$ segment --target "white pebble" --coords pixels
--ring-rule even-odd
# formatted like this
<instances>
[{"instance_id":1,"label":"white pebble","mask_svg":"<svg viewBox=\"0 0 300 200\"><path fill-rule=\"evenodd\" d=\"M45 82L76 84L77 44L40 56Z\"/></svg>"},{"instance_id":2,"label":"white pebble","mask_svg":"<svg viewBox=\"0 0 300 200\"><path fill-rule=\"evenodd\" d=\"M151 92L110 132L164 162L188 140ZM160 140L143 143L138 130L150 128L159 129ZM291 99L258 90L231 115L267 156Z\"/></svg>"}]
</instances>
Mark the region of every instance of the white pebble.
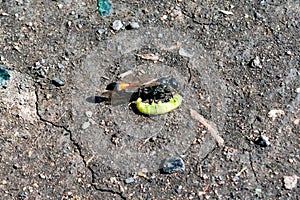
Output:
<instances>
[{"instance_id":1,"label":"white pebble","mask_svg":"<svg viewBox=\"0 0 300 200\"><path fill-rule=\"evenodd\" d=\"M179 55L181 55L181 56L190 58L194 56L194 52L193 52L189 50L187 50L181 47L179 50Z\"/></svg>"},{"instance_id":2,"label":"white pebble","mask_svg":"<svg viewBox=\"0 0 300 200\"><path fill-rule=\"evenodd\" d=\"M93 115L92 111L86 111L86 113L85 113L87 117L92 117L92 113Z\"/></svg>"},{"instance_id":3,"label":"white pebble","mask_svg":"<svg viewBox=\"0 0 300 200\"><path fill-rule=\"evenodd\" d=\"M119 31L123 26L123 24L121 20L115 20L112 25L112 29L116 31Z\"/></svg>"},{"instance_id":4,"label":"white pebble","mask_svg":"<svg viewBox=\"0 0 300 200\"><path fill-rule=\"evenodd\" d=\"M140 28L139 24L136 22L130 22L130 26L132 29L136 29Z\"/></svg>"},{"instance_id":5,"label":"white pebble","mask_svg":"<svg viewBox=\"0 0 300 200\"><path fill-rule=\"evenodd\" d=\"M88 128L90 126L90 122L84 122L82 125L82 129L84 130Z\"/></svg>"}]
</instances>

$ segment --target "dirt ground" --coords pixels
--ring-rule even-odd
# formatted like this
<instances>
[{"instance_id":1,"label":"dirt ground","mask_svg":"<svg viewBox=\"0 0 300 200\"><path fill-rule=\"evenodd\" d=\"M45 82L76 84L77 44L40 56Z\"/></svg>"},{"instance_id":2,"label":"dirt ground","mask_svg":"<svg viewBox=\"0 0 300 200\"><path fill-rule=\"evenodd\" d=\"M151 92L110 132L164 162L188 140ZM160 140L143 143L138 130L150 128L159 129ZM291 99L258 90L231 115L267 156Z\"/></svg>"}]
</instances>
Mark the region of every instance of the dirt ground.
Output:
<instances>
[{"instance_id":1,"label":"dirt ground","mask_svg":"<svg viewBox=\"0 0 300 200\"><path fill-rule=\"evenodd\" d=\"M102 17L97 11L97 1L57 0L48 1L32 0L0 0L0 64L8 69L10 79L6 86L0 88L1 94L0 110L1 114L0 139L0 199L300 199L299 181L300 167L300 1L277 0L246 1L203 1L199 0L155 1L139 0L113 1L110 16ZM170 76L175 77L180 86L178 91L183 97L183 102L178 109L163 115L148 117L137 114L128 104L113 106L103 102L101 94L108 84L118 80L118 75L132 70L137 78ZM174 156L181 157L185 164L185 170L167 174L162 172L161 167L164 160ZM199 123L190 115L190 108L196 111L214 125L224 144L220 144L203 123ZM154 54L158 60L142 58L148 54ZM112 25L116 20L121 20L120 28ZM131 26L132 22L137 22L139 26Z\"/></svg>"}]
</instances>

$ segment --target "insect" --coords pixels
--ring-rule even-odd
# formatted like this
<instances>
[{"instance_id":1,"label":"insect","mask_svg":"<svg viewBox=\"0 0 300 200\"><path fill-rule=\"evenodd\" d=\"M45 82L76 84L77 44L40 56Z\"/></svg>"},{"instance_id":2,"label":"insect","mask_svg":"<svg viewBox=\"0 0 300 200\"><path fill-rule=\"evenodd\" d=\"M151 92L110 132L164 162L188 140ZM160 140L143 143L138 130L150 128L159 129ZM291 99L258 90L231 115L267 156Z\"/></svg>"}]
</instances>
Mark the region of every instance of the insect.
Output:
<instances>
[{"instance_id":1,"label":"insect","mask_svg":"<svg viewBox=\"0 0 300 200\"><path fill-rule=\"evenodd\" d=\"M158 103L155 103L154 100L151 104L147 103L143 103L141 98L138 98L136 102L136 106L139 112L140 112L147 115L155 115L164 114L169 112L175 109L181 105L183 99L182 96L177 93L167 102L163 102L159 101Z\"/></svg>"},{"instance_id":2,"label":"insect","mask_svg":"<svg viewBox=\"0 0 300 200\"><path fill-rule=\"evenodd\" d=\"M141 89L141 93L145 95L147 99L153 99L153 100L157 99L161 99L165 97L167 93L168 94L171 94L172 98L173 96L172 91L177 89L178 87L178 83L175 78L172 78L168 79L164 77L157 79L155 82L160 84L150 87L145 87Z\"/></svg>"},{"instance_id":3,"label":"insect","mask_svg":"<svg viewBox=\"0 0 300 200\"><path fill-rule=\"evenodd\" d=\"M158 100L161 99L165 99L170 96L173 97L173 93L172 92L178 88L178 84L175 78L171 78L169 79L165 77L164 77L157 79L153 79L149 81L142 83L118 82L109 84L106 89L106 93L108 92L110 93L111 103L113 105L118 105L134 101L136 101L139 97L143 99L148 99L152 101Z\"/></svg>"}]
</instances>

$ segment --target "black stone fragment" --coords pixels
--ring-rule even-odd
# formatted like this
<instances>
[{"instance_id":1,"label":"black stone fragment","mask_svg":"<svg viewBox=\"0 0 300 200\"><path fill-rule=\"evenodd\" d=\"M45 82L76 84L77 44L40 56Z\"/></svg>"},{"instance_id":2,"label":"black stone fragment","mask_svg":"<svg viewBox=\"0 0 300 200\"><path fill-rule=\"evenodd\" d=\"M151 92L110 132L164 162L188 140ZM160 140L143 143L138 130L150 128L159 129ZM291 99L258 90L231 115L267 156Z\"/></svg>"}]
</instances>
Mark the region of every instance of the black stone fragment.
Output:
<instances>
[{"instance_id":1,"label":"black stone fragment","mask_svg":"<svg viewBox=\"0 0 300 200\"><path fill-rule=\"evenodd\" d=\"M185 165L183 161L180 157L170 157L172 158L168 158L163 161L161 170L163 174L164 173L173 173L177 171L184 171L185 169Z\"/></svg>"}]
</instances>

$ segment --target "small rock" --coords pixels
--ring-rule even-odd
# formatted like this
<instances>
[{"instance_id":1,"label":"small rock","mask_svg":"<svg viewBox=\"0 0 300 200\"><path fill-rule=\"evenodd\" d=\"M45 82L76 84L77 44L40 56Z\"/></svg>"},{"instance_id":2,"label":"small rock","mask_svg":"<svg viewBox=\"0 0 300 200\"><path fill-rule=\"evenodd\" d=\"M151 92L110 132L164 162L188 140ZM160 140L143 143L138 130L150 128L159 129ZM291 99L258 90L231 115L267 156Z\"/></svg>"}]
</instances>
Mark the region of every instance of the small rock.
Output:
<instances>
[{"instance_id":1,"label":"small rock","mask_svg":"<svg viewBox=\"0 0 300 200\"><path fill-rule=\"evenodd\" d=\"M121 20L115 20L112 25L112 29L116 31L119 31L123 26L123 24Z\"/></svg>"},{"instance_id":2,"label":"small rock","mask_svg":"<svg viewBox=\"0 0 300 200\"><path fill-rule=\"evenodd\" d=\"M165 20L169 17L167 15L163 15L162 18L162 20Z\"/></svg>"},{"instance_id":3,"label":"small rock","mask_svg":"<svg viewBox=\"0 0 300 200\"><path fill-rule=\"evenodd\" d=\"M262 190L260 188L256 188L255 191L255 195L259 197L263 196L262 195Z\"/></svg>"},{"instance_id":4,"label":"small rock","mask_svg":"<svg viewBox=\"0 0 300 200\"><path fill-rule=\"evenodd\" d=\"M60 86L64 86L65 83L61 80L58 78L53 78L52 80L52 84L58 87Z\"/></svg>"},{"instance_id":5,"label":"small rock","mask_svg":"<svg viewBox=\"0 0 300 200\"><path fill-rule=\"evenodd\" d=\"M296 125L299 125L300 123L300 119L296 119L292 122Z\"/></svg>"},{"instance_id":6,"label":"small rock","mask_svg":"<svg viewBox=\"0 0 300 200\"><path fill-rule=\"evenodd\" d=\"M234 15L234 13L230 11L223 10L219 10L219 12L223 13L225 15Z\"/></svg>"},{"instance_id":7,"label":"small rock","mask_svg":"<svg viewBox=\"0 0 300 200\"><path fill-rule=\"evenodd\" d=\"M45 179L47 177L45 176L46 175L40 174L39 175L41 179Z\"/></svg>"},{"instance_id":8,"label":"small rock","mask_svg":"<svg viewBox=\"0 0 300 200\"><path fill-rule=\"evenodd\" d=\"M84 130L88 128L90 126L90 122L85 122L83 123L81 128Z\"/></svg>"},{"instance_id":9,"label":"small rock","mask_svg":"<svg viewBox=\"0 0 300 200\"><path fill-rule=\"evenodd\" d=\"M180 184L175 190L177 194L180 194L182 192L182 188L183 188Z\"/></svg>"},{"instance_id":10,"label":"small rock","mask_svg":"<svg viewBox=\"0 0 300 200\"><path fill-rule=\"evenodd\" d=\"M271 120L274 121L277 117L282 116L286 115L284 114L286 113L282 110L276 109L272 109L274 110L270 110L268 114L268 117L273 119Z\"/></svg>"},{"instance_id":11,"label":"small rock","mask_svg":"<svg viewBox=\"0 0 300 200\"><path fill-rule=\"evenodd\" d=\"M90 118L88 120L92 125L96 125L97 123L97 122Z\"/></svg>"},{"instance_id":12,"label":"small rock","mask_svg":"<svg viewBox=\"0 0 300 200\"><path fill-rule=\"evenodd\" d=\"M0 86L6 86L10 78L10 76L7 70L4 66L0 65Z\"/></svg>"},{"instance_id":13,"label":"small rock","mask_svg":"<svg viewBox=\"0 0 300 200\"><path fill-rule=\"evenodd\" d=\"M128 184L133 183L135 181L134 178L130 177L132 178L129 178L125 179L125 183Z\"/></svg>"},{"instance_id":14,"label":"small rock","mask_svg":"<svg viewBox=\"0 0 300 200\"><path fill-rule=\"evenodd\" d=\"M235 182L239 180L240 179L239 176L234 176L232 179L233 182Z\"/></svg>"},{"instance_id":15,"label":"small rock","mask_svg":"<svg viewBox=\"0 0 300 200\"><path fill-rule=\"evenodd\" d=\"M24 90L26 87L24 83L20 83L19 85L19 89L22 90Z\"/></svg>"},{"instance_id":16,"label":"small rock","mask_svg":"<svg viewBox=\"0 0 300 200\"><path fill-rule=\"evenodd\" d=\"M13 165L14 170L15 169L20 169L21 168L20 164L16 163Z\"/></svg>"},{"instance_id":17,"label":"small rock","mask_svg":"<svg viewBox=\"0 0 300 200\"><path fill-rule=\"evenodd\" d=\"M251 64L252 67L255 67L262 68L261 61L260 63L260 59L257 55L252 61Z\"/></svg>"},{"instance_id":18,"label":"small rock","mask_svg":"<svg viewBox=\"0 0 300 200\"><path fill-rule=\"evenodd\" d=\"M21 199L27 199L29 195L28 192L24 191L26 192L23 192L17 196Z\"/></svg>"},{"instance_id":19,"label":"small rock","mask_svg":"<svg viewBox=\"0 0 300 200\"><path fill-rule=\"evenodd\" d=\"M297 187L297 182L299 178L298 176L294 175L292 176L284 176L283 178L284 186L285 188L290 190L296 187Z\"/></svg>"},{"instance_id":20,"label":"small rock","mask_svg":"<svg viewBox=\"0 0 300 200\"><path fill-rule=\"evenodd\" d=\"M254 13L255 18L260 19L264 19L265 17L261 14L257 12Z\"/></svg>"},{"instance_id":21,"label":"small rock","mask_svg":"<svg viewBox=\"0 0 300 200\"><path fill-rule=\"evenodd\" d=\"M269 141L268 137L267 137L263 135L261 135L255 142L255 144L260 145L262 147L267 147L271 145L271 143Z\"/></svg>"},{"instance_id":22,"label":"small rock","mask_svg":"<svg viewBox=\"0 0 300 200\"><path fill-rule=\"evenodd\" d=\"M86 113L85 113L87 117L90 117L88 118L92 117L92 113L93 115L92 111L86 111Z\"/></svg>"},{"instance_id":23,"label":"small rock","mask_svg":"<svg viewBox=\"0 0 300 200\"><path fill-rule=\"evenodd\" d=\"M165 173L173 173L177 171L184 171L185 169L185 165L183 161L180 157L174 157L166 159L165 159L162 166L162 171Z\"/></svg>"},{"instance_id":24,"label":"small rock","mask_svg":"<svg viewBox=\"0 0 300 200\"><path fill-rule=\"evenodd\" d=\"M129 27L132 29L136 29L140 28L139 24L136 22L130 22Z\"/></svg>"},{"instance_id":25,"label":"small rock","mask_svg":"<svg viewBox=\"0 0 300 200\"><path fill-rule=\"evenodd\" d=\"M46 76L45 70L41 68L37 71L37 75L42 78L45 78Z\"/></svg>"},{"instance_id":26,"label":"small rock","mask_svg":"<svg viewBox=\"0 0 300 200\"><path fill-rule=\"evenodd\" d=\"M296 93L298 93L299 95L300 91L300 87L298 88L296 88Z\"/></svg>"},{"instance_id":27,"label":"small rock","mask_svg":"<svg viewBox=\"0 0 300 200\"><path fill-rule=\"evenodd\" d=\"M63 7L63 4L60 4L60 3L56 6L60 9L64 8Z\"/></svg>"},{"instance_id":28,"label":"small rock","mask_svg":"<svg viewBox=\"0 0 300 200\"><path fill-rule=\"evenodd\" d=\"M60 69L64 69L64 65L60 63L58 63L58 68Z\"/></svg>"},{"instance_id":29,"label":"small rock","mask_svg":"<svg viewBox=\"0 0 300 200\"><path fill-rule=\"evenodd\" d=\"M101 28L100 30L99 28L97 32L101 35L106 32L106 29Z\"/></svg>"},{"instance_id":30,"label":"small rock","mask_svg":"<svg viewBox=\"0 0 300 200\"><path fill-rule=\"evenodd\" d=\"M194 56L194 52L193 52L189 50L183 49L182 46L179 50L179 55L183 56L184 57L192 58Z\"/></svg>"}]
</instances>

